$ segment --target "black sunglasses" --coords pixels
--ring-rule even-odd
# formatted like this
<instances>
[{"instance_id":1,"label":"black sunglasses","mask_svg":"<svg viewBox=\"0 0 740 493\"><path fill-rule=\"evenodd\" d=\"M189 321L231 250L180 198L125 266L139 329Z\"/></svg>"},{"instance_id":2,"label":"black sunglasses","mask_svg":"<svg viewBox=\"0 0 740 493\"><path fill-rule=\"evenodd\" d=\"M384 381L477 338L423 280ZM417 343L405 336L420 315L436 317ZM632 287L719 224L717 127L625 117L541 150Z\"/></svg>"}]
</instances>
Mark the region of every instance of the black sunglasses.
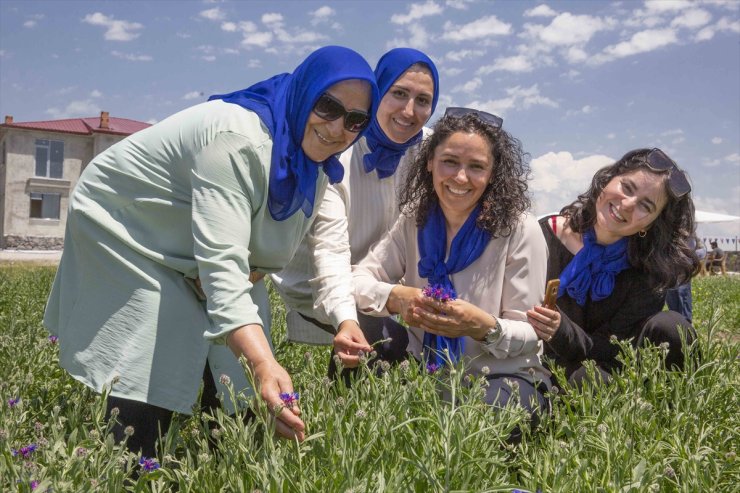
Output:
<instances>
[{"instance_id":1,"label":"black sunglasses","mask_svg":"<svg viewBox=\"0 0 740 493\"><path fill-rule=\"evenodd\" d=\"M328 93L324 93L317 100L313 108L313 112L322 119L329 121L333 121L344 116L344 128L349 131L355 133L360 132L370 124L370 117L367 112L356 110L347 111L342 103Z\"/></svg>"},{"instance_id":2,"label":"black sunglasses","mask_svg":"<svg viewBox=\"0 0 740 493\"><path fill-rule=\"evenodd\" d=\"M477 116L482 120L496 128L501 128L503 123L503 119L496 115L490 113L469 108L459 107L448 107L445 112L444 117L462 117L468 114L473 114Z\"/></svg>"},{"instance_id":3,"label":"black sunglasses","mask_svg":"<svg viewBox=\"0 0 740 493\"><path fill-rule=\"evenodd\" d=\"M669 171L668 185L671 192L676 198L680 198L691 191L691 185L684 171L679 168L676 163L659 148L654 148L645 156L644 161L651 170L658 171Z\"/></svg>"}]
</instances>

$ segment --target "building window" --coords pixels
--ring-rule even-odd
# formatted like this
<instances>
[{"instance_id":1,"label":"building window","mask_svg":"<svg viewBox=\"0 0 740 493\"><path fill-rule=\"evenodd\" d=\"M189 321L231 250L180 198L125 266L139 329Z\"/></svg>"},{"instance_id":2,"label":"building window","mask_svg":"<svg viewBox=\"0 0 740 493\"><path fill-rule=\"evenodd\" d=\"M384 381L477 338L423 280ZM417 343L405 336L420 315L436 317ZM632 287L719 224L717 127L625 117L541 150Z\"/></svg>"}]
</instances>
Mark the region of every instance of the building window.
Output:
<instances>
[{"instance_id":1,"label":"building window","mask_svg":"<svg viewBox=\"0 0 740 493\"><path fill-rule=\"evenodd\" d=\"M53 219L60 219L60 206L61 194L51 193L44 193L32 192L30 195L30 218Z\"/></svg>"},{"instance_id":2,"label":"building window","mask_svg":"<svg viewBox=\"0 0 740 493\"><path fill-rule=\"evenodd\" d=\"M64 148L64 143L60 141L54 141L37 139L36 142L36 165L35 176L54 178L62 178L63 172Z\"/></svg>"}]
</instances>

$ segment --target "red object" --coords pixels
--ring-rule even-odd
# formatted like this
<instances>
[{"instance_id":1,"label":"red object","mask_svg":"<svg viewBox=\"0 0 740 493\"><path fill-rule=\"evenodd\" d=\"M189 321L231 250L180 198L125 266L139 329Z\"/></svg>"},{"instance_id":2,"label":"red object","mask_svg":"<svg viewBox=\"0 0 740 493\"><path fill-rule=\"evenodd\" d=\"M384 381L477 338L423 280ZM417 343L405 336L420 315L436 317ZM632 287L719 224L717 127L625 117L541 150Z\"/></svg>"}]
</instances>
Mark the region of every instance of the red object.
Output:
<instances>
[{"instance_id":1,"label":"red object","mask_svg":"<svg viewBox=\"0 0 740 493\"><path fill-rule=\"evenodd\" d=\"M107 117L107 128L101 128L101 117L91 117L89 118L80 118L57 120L29 122L14 122L3 125L8 127L30 129L84 135L91 135L94 133L99 133L121 135L129 135L146 128L152 125L148 123L123 118Z\"/></svg>"}]
</instances>

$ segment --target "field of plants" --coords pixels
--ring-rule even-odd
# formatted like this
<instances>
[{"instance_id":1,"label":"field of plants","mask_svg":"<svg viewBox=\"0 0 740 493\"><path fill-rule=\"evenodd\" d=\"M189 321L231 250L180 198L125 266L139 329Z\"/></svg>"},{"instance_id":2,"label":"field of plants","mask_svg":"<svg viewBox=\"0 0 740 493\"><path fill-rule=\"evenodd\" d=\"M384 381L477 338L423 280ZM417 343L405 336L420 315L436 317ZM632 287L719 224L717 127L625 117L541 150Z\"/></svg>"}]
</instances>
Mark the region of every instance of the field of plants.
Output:
<instances>
[{"instance_id":1,"label":"field of plants","mask_svg":"<svg viewBox=\"0 0 740 493\"><path fill-rule=\"evenodd\" d=\"M365 367L362 382L349 389L325 378L329 349L285 343L283 307L275 299L273 337L277 358L292 374L309 433L302 444L272 438L270 420L258 409L258 417L245 425L220 413L177 417L158 457L144 459L127 452L107 434L103 399L66 375L57 364L58 341L50 338L40 322L54 267L0 266L0 491L74 492L167 491L212 492L440 492L444 491L553 492L737 492L740 484L740 371L740 279L720 276L694 279L695 324L700 335L701 361L682 372L662 372L662 348L649 348L637 354L625 345L623 355L627 370L608 387L597 390L557 389L552 416L518 445L506 445L506 439L517 424L528 431L525 415L512 408L496 413L480 402L481 382L455 369L451 375L429 374L412 365L395 368L379 377ZM445 384L455 393L454 402L441 401L438 391Z\"/></svg>"}]
</instances>

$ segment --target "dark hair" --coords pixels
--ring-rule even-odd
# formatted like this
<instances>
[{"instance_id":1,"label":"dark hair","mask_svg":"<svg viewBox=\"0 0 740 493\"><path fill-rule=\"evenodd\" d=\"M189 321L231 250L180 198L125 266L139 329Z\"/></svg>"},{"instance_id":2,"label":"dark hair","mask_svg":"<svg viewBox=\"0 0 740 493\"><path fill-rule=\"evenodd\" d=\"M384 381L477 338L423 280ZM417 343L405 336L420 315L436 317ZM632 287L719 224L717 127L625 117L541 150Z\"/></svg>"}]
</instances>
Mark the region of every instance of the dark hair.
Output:
<instances>
[{"instance_id":1,"label":"dark hair","mask_svg":"<svg viewBox=\"0 0 740 493\"><path fill-rule=\"evenodd\" d=\"M525 160L528 156L522 151L520 142L505 131L486 122L473 113L458 117L446 116L437 121L433 128L433 134L423 141L415 158L408 168L404 177L403 186L399 191L399 203L401 212L407 216L416 218L416 226L423 227L432 204L438 203L438 198L435 192L431 172L427 170L427 164L433 157L436 148L453 134L457 132L474 133L484 138L490 145L492 151L493 165L491 180L479 200L482 207L477 219L477 226L495 237L507 236L511 234L523 213L530 207L530 200L527 194L529 170Z\"/></svg>"},{"instance_id":2,"label":"dark hair","mask_svg":"<svg viewBox=\"0 0 740 493\"><path fill-rule=\"evenodd\" d=\"M631 265L648 273L651 285L658 291L683 283L690 279L698 264L698 258L694 250L689 244L689 239L695 234L694 207L690 192L677 199L666 185L665 189L668 200L666 205L647 230L646 234L643 238L636 234L628 237L628 258ZM664 187L672 170L656 170L649 168L645 159L652 149L637 149L627 153L619 161L596 172L588 191L578 196L577 200L562 209L559 214L567 218L570 227L574 232L583 233L596 223L596 202L606 185L615 177L640 169L665 176Z\"/></svg>"}]
</instances>

